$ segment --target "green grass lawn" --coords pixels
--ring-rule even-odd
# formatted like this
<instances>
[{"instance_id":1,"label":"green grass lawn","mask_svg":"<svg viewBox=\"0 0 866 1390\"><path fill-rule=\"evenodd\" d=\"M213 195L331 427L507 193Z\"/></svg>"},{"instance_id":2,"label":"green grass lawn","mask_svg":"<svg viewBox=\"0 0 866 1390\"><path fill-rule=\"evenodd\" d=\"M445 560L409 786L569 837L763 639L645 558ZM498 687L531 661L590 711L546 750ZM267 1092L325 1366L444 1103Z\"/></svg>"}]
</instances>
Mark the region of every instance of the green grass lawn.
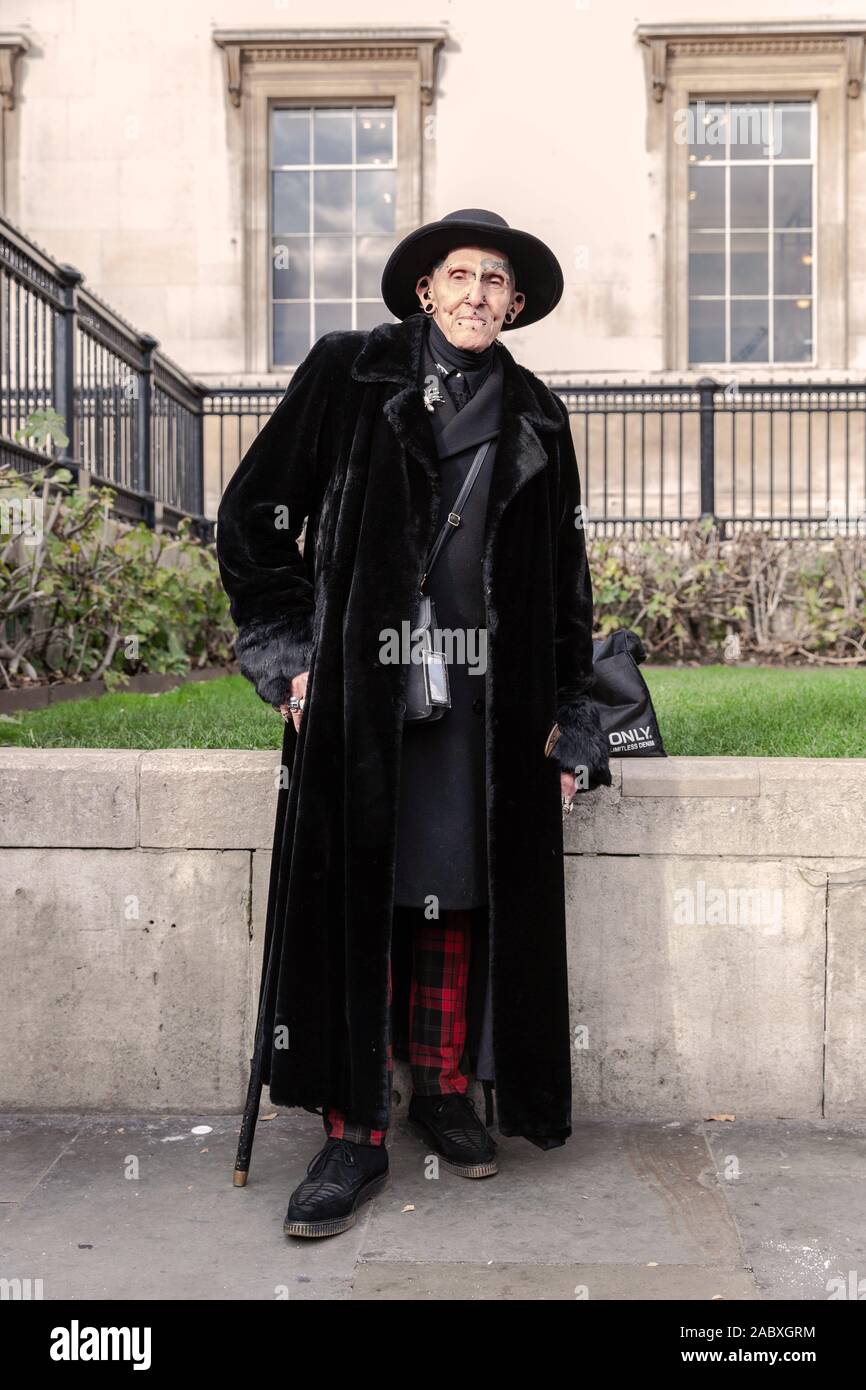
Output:
<instances>
[{"instance_id":1,"label":"green grass lawn","mask_svg":"<svg viewBox=\"0 0 866 1390\"><path fill-rule=\"evenodd\" d=\"M716 666L688 667L648 666L644 669L668 752L785 758L866 758L866 670L785 670L780 667ZM227 676L154 695L111 695L0 717L0 743L28 748L280 748L283 723L242 676Z\"/></svg>"},{"instance_id":2,"label":"green grass lawn","mask_svg":"<svg viewBox=\"0 0 866 1390\"><path fill-rule=\"evenodd\" d=\"M718 666L694 668L644 666L644 672L653 697L667 751L672 754L756 756L866 757L866 670ZM0 717L0 744L30 747L83 747L152 749L174 747L269 749L281 747L283 724L278 714L263 703L245 679L236 675L190 685L157 695L119 694L61 704L48 709Z\"/></svg>"}]
</instances>

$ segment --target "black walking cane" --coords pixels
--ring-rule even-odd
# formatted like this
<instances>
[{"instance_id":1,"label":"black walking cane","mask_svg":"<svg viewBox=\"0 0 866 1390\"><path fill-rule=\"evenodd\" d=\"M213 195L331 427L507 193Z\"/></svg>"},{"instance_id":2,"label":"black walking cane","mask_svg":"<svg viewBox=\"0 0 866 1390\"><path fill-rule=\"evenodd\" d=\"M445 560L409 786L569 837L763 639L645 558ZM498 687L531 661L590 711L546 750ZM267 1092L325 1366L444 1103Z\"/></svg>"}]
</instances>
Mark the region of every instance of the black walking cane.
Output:
<instances>
[{"instance_id":1,"label":"black walking cane","mask_svg":"<svg viewBox=\"0 0 866 1390\"><path fill-rule=\"evenodd\" d=\"M253 1054L250 1065L250 1077L240 1131L235 1165L233 1175L233 1186L244 1187L247 1181L261 1098L265 1035L265 1002L267 997L272 958L271 944L273 936L272 931L269 936L266 967L263 973L260 995Z\"/></svg>"},{"instance_id":2,"label":"black walking cane","mask_svg":"<svg viewBox=\"0 0 866 1390\"><path fill-rule=\"evenodd\" d=\"M250 1077L239 1137L236 1159L233 1175L233 1186L244 1187L247 1182L251 1156L261 1099L264 1039L263 1029L257 1025L255 1045L251 1064Z\"/></svg>"},{"instance_id":3,"label":"black walking cane","mask_svg":"<svg viewBox=\"0 0 866 1390\"><path fill-rule=\"evenodd\" d=\"M264 961L260 988L253 1055L251 1059L249 1083L239 1136L236 1160L233 1173L233 1186L244 1187L247 1181L261 1098L265 1039L265 1015L273 961L276 912L274 907L267 924L264 948ZM285 805L278 819L275 830L269 891L269 902L274 902L274 890L279 868L279 851L285 819ZM289 728L294 727L287 721Z\"/></svg>"}]
</instances>

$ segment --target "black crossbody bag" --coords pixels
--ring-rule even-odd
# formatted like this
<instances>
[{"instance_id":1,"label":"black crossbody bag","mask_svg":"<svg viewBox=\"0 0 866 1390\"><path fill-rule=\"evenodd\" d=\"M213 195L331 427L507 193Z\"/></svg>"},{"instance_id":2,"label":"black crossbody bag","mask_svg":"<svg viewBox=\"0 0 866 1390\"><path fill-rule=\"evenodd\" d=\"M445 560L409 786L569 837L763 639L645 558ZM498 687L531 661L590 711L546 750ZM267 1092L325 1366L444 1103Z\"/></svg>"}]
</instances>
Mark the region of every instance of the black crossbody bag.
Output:
<instances>
[{"instance_id":1,"label":"black crossbody bag","mask_svg":"<svg viewBox=\"0 0 866 1390\"><path fill-rule=\"evenodd\" d=\"M411 647L405 702L406 708L404 718L407 722L433 721L441 718L451 704L445 653L435 645L438 628L434 601L430 595L424 593L424 587L437 560L450 535L460 525L462 513L492 441L487 439L479 448L454 504L429 553L414 610L410 620L410 637ZM415 644L419 643L420 661L414 659Z\"/></svg>"}]
</instances>

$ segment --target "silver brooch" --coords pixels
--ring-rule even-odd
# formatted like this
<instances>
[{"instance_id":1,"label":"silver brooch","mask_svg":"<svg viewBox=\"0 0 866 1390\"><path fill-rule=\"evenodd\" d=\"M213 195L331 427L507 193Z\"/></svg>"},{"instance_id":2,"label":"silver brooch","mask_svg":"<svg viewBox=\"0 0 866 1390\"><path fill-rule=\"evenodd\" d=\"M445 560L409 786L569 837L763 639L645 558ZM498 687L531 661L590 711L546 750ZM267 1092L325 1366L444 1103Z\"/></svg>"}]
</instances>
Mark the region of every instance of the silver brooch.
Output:
<instances>
[{"instance_id":1,"label":"silver brooch","mask_svg":"<svg viewBox=\"0 0 866 1390\"><path fill-rule=\"evenodd\" d=\"M442 394L438 378L430 374L425 379L423 397L425 408L429 411L433 411L435 404L443 403L444 399Z\"/></svg>"}]
</instances>

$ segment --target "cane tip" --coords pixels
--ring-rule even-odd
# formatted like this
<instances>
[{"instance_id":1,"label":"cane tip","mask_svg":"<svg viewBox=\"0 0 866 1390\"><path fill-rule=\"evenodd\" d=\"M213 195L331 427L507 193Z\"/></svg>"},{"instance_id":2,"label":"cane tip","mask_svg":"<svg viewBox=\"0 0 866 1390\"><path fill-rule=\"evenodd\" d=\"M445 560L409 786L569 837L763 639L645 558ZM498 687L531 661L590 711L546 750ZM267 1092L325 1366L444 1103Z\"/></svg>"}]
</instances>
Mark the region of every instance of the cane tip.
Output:
<instances>
[{"instance_id":1,"label":"cane tip","mask_svg":"<svg viewBox=\"0 0 866 1390\"><path fill-rule=\"evenodd\" d=\"M243 1171L235 1170L233 1174L233 1185L236 1187L244 1187L247 1183L248 1174L247 1171Z\"/></svg>"}]
</instances>

